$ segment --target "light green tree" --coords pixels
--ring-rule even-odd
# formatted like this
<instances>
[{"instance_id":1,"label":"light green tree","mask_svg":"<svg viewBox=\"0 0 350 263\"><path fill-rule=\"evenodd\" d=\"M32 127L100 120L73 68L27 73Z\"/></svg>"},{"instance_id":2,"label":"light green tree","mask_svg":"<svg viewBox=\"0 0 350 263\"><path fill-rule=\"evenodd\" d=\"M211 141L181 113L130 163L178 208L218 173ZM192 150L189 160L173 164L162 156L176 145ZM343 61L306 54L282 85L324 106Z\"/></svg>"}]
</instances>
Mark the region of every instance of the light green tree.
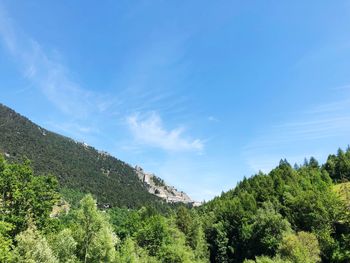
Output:
<instances>
[{"instance_id":1,"label":"light green tree","mask_svg":"<svg viewBox=\"0 0 350 263\"><path fill-rule=\"evenodd\" d=\"M292 263L291 261L282 259L280 257L276 257L272 258L265 256L259 256L261 257L256 257L256 259L254 260L245 260L244 263Z\"/></svg>"},{"instance_id":2,"label":"light green tree","mask_svg":"<svg viewBox=\"0 0 350 263\"><path fill-rule=\"evenodd\" d=\"M147 251L138 246L137 244L132 238L128 237L124 241L121 245L118 252L119 252L117 258L117 262L130 263L161 263L154 257L152 257L148 255Z\"/></svg>"},{"instance_id":3,"label":"light green tree","mask_svg":"<svg viewBox=\"0 0 350 263\"><path fill-rule=\"evenodd\" d=\"M97 209L96 202L91 195L87 195L81 200L79 208L74 213L72 217L71 227L74 239L77 241L77 248L78 256L84 263L104 262L113 262L115 258L115 246L117 239L113 232L111 227L105 214Z\"/></svg>"},{"instance_id":4,"label":"light green tree","mask_svg":"<svg viewBox=\"0 0 350 263\"><path fill-rule=\"evenodd\" d=\"M9 235L8 234L13 228L14 227L10 224L2 221L0 221L0 262L11 262L13 258L12 249L13 246L12 241Z\"/></svg>"},{"instance_id":5,"label":"light green tree","mask_svg":"<svg viewBox=\"0 0 350 263\"><path fill-rule=\"evenodd\" d=\"M56 234L54 234L51 238L49 242L55 255L59 260L60 263L69 263L78 262L78 260L76 257L75 252L76 254L77 243L72 236L72 234L70 229L65 229Z\"/></svg>"},{"instance_id":6,"label":"light green tree","mask_svg":"<svg viewBox=\"0 0 350 263\"><path fill-rule=\"evenodd\" d=\"M49 215L52 210L52 206L59 200L58 189L58 183L56 178L52 176L35 176L28 160L22 164L8 163L0 155L0 210L1 220L11 223L14 228L11 232L13 236L26 229L29 218L40 229L41 229L49 225L50 219Z\"/></svg>"},{"instance_id":7,"label":"light green tree","mask_svg":"<svg viewBox=\"0 0 350 263\"><path fill-rule=\"evenodd\" d=\"M197 262L199 261L195 260L194 256L189 248L180 243L174 243L172 244L164 245L160 250L158 257L160 258L163 263L192 263Z\"/></svg>"},{"instance_id":8,"label":"light green tree","mask_svg":"<svg viewBox=\"0 0 350 263\"><path fill-rule=\"evenodd\" d=\"M15 262L22 263L35 263L39 262L46 263L59 263L58 259L56 258L45 237L41 235L34 225L30 225L28 229L16 236L17 245L15 251Z\"/></svg>"},{"instance_id":9,"label":"light green tree","mask_svg":"<svg viewBox=\"0 0 350 263\"><path fill-rule=\"evenodd\" d=\"M285 259L289 260L294 263L314 263L321 262L320 254L320 250L317 238L314 234L306 232L298 232L300 233L286 235L283 239L278 252L281 257Z\"/></svg>"},{"instance_id":10,"label":"light green tree","mask_svg":"<svg viewBox=\"0 0 350 263\"><path fill-rule=\"evenodd\" d=\"M114 262L116 257L115 245L117 244L118 240L117 236L113 233L112 229L108 222L104 222L101 229L99 230L97 234L93 240L91 248L91 254L89 262Z\"/></svg>"}]
</instances>

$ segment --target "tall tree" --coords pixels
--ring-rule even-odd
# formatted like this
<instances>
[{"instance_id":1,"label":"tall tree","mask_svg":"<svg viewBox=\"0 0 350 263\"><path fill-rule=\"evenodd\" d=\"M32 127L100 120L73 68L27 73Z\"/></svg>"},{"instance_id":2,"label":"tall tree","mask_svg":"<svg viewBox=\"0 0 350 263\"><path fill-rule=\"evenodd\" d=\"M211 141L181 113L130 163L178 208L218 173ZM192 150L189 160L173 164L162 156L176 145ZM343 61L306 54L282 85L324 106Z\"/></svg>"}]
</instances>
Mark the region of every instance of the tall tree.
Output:
<instances>
[{"instance_id":1,"label":"tall tree","mask_svg":"<svg viewBox=\"0 0 350 263\"><path fill-rule=\"evenodd\" d=\"M79 208L74 212L71 227L74 239L77 241L78 256L84 263L89 262L113 262L115 258L115 251L114 247L117 241L116 237L112 231L106 215L97 209L96 201L91 195L87 195L81 200Z\"/></svg>"},{"instance_id":2,"label":"tall tree","mask_svg":"<svg viewBox=\"0 0 350 263\"><path fill-rule=\"evenodd\" d=\"M0 203L0 214L2 220L11 223L14 227L12 231L13 236L27 228L27 223L30 219L38 228L42 228L48 225L50 220L49 214L51 213L53 205L59 200L58 189L58 184L56 179L51 176L34 176L29 160L21 164L9 164L0 155Z\"/></svg>"}]
</instances>

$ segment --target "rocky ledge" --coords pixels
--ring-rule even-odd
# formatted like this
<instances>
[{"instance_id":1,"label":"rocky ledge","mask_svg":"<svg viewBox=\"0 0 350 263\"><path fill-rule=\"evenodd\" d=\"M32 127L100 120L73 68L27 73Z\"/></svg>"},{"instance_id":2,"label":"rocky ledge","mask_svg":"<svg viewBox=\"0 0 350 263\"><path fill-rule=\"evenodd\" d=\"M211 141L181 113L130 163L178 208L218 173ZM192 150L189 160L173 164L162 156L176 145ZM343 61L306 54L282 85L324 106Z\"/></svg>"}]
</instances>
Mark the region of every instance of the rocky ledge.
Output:
<instances>
[{"instance_id":1,"label":"rocky ledge","mask_svg":"<svg viewBox=\"0 0 350 263\"><path fill-rule=\"evenodd\" d=\"M140 166L135 166L135 171L140 181L144 183L147 188L149 193L153 194L163 199L169 203L182 203L187 204L193 206L199 206L202 204L199 202L197 202L191 199L187 194L182 191L178 191L175 187L167 185L164 181L155 175L154 174L145 172Z\"/></svg>"}]
</instances>

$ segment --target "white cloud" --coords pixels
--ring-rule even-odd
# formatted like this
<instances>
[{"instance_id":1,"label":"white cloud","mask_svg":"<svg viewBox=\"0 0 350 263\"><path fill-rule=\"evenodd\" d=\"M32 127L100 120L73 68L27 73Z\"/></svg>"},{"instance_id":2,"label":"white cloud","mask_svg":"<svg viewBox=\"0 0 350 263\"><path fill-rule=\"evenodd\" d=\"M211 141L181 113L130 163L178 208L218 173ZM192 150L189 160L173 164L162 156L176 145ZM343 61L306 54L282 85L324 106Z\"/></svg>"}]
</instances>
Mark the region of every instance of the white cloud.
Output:
<instances>
[{"instance_id":1,"label":"white cloud","mask_svg":"<svg viewBox=\"0 0 350 263\"><path fill-rule=\"evenodd\" d=\"M153 112L145 116L141 117L140 114L136 114L132 115L127 118L127 122L128 126L132 133L135 139L138 143L145 144L153 147L160 148L164 150L175 151L202 151L204 147L203 143L200 139L191 140L183 136L184 128L178 128L171 130L166 130L163 126L162 120L158 114Z\"/></svg>"}]
</instances>

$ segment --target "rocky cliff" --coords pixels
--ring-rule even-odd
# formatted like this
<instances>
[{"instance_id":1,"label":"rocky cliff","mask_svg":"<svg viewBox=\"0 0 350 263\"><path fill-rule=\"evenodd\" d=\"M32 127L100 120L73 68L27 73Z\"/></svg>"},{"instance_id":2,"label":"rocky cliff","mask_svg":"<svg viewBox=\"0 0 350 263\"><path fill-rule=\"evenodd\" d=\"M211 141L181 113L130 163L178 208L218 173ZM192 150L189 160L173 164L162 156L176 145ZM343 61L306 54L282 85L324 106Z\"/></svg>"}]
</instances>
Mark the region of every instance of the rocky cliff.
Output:
<instances>
[{"instance_id":1,"label":"rocky cliff","mask_svg":"<svg viewBox=\"0 0 350 263\"><path fill-rule=\"evenodd\" d=\"M139 180L148 188L148 192L159 197L163 199L169 203L181 203L188 204L192 206L198 206L202 204L193 200L185 193L183 191L179 191L172 186L167 185L164 181L155 175L154 174L145 172L140 166L135 166L135 171L138 176Z\"/></svg>"}]
</instances>

